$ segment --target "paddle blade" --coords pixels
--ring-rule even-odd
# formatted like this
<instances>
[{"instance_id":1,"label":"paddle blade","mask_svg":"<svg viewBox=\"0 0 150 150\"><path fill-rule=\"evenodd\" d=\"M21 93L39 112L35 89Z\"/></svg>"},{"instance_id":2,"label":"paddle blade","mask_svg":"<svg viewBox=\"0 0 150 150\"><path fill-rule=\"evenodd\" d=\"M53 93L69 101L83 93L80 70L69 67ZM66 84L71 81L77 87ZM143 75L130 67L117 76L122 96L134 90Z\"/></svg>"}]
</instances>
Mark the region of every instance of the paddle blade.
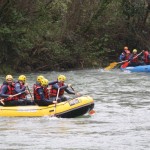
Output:
<instances>
[{"instance_id":1,"label":"paddle blade","mask_svg":"<svg viewBox=\"0 0 150 150\"><path fill-rule=\"evenodd\" d=\"M89 113L91 115L95 114L95 111L94 110L90 110Z\"/></svg>"},{"instance_id":2,"label":"paddle blade","mask_svg":"<svg viewBox=\"0 0 150 150\"><path fill-rule=\"evenodd\" d=\"M116 62L112 62L114 63L110 63L110 65L103 69L106 71L108 71L114 68L118 63Z\"/></svg>"},{"instance_id":3,"label":"paddle blade","mask_svg":"<svg viewBox=\"0 0 150 150\"><path fill-rule=\"evenodd\" d=\"M5 106L4 99L1 99L0 102L3 106L4 104Z\"/></svg>"},{"instance_id":4,"label":"paddle blade","mask_svg":"<svg viewBox=\"0 0 150 150\"><path fill-rule=\"evenodd\" d=\"M121 67L122 68L126 68L129 64L129 62L125 62Z\"/></svg>"}]
</instances>

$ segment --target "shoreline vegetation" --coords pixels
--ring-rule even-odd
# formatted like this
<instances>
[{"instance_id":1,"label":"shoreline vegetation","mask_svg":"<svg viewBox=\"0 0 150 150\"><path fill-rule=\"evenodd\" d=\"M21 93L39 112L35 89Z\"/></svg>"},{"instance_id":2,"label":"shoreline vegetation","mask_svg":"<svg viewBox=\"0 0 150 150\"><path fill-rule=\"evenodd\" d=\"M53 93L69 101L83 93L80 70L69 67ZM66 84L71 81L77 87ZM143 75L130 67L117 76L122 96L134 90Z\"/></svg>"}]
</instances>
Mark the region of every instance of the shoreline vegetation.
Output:
<instances>
[{"instance_id":1,"label":"shoreline vegetation","mask_svg":"<svg viewBox=\"0 0 150 150\"><path fill-rule=\"evenodd\" d=\"M33 0L1 0L0 3L0 74L17 72L29 72L59 70L64 70L103 67L114 61L118 61L118 57L124 46L128 46L130 50L135 48L139 51L146 49L150 50L150 0L144 0L133 1L127 0L79 0Z\"/></svg>"}]
</instances>

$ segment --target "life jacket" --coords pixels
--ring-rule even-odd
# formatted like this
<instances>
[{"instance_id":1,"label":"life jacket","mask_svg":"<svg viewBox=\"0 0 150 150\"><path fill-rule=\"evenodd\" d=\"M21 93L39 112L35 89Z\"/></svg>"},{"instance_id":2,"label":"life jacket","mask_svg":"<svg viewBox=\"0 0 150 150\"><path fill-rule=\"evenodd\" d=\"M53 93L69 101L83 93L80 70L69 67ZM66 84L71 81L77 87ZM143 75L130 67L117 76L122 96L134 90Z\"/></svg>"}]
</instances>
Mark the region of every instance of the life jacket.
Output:
<instances>
[{"instance_id":1,"label":"life jacket","mask_svg":"<svg viewBox=\"0 0 150 150\"><path fill-rule=\"evenodd\" d=\"M125 60L129 60L130 56L131 55L125 55Z\"/></svg>"},{"instance_id":2,"label":"life jacket","mask_svg":"<svg viewBox=\"0 0 150 150\"><path fill-rule=\"evenodd\" d=\"M149 58L149 54L150 55L148 51L145 51L144 54L144 62L146 63L150 62Z\"/></svg>"},{"instance_id":3,"label":"life jacket","mask_svg":"<svg viewBox=\"0 0 150 150\"><path fill-rule=\"evenodd\" d=\"M54 89L53 86L52 86L50 90L50 97L56 97L57 95L58 89ZM64 93L64 89L62 89L59 91L59 95L57 96L62 96ZM64 83L55 83L58 84L59 88L60 87L64 86Z\"/></svg>"},{"instance_id":4,"label":"life jacket","mask_svg":"<svg viewBox=\"0 0 150 150\"><path fill-rule=\"evenodd\" d=\"M137 54L133 54L133 59L130 61L133 62L137 63L138 61L138 59ZM135 59L135 57L136 57L136 58Z\"/></svg>"},{"instance_id":5,"label":"life jacket","mask_svg":"<svg viewBox=\"0 0 150 150\"><path fill-rule=\"evenodd\" d=\"M1 87L0 88L0 92L3 86L7 86L7 90L5 94L9 95L13 95L16 94L15 89L15 83L13 83L10 85L6 82L5 81ZM18 98L19 97L15 96L11 98L8 97L7 99L6 97L7 101L15 100L18 100Z\"/></svg>"},{"instance_id":6,"label":"life jacket","mask_svg":"<svg viewBox=\"0 0 150 150\"><path fill-rule=\"evenodd\" d=\"M43 89L44 93L44 97L47 99L49 99L49 91L47 87L44 87Z\"/></svg>"},{"instance_id":7,"label":"life jacket","mask_svg":"<svg viewBox=\"0 0 150 150\"><path fill-rule=\"evenodd\" d=\"M18 99L22 99L26 98L26 94L24 93L19 95L18 94ZM20 89L23 89L21 88L25 87L23 83L21 84L19 81L15 83L15 84L19 83L20 85Z\"/></svg>"},{"instance_id":8,"label":"life jacket","mask_svg":"<svg viewBox=\"0 0 150 150\"><path fill-rule=\"evenodd\" d=\"M41 85L37 84L34 84L33 87L34 99L37 100L41 100L41 98L38 92L37 91L40 87L41 89Z\"/></svg>"}]
</instances>

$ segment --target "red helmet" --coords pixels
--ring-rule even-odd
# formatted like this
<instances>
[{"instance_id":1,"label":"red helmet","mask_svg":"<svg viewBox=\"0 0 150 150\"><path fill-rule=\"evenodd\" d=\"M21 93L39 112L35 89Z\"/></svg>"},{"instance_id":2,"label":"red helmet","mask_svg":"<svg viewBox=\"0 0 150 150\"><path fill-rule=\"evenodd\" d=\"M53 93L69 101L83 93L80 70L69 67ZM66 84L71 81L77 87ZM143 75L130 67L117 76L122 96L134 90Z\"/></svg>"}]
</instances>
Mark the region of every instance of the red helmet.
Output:
<instances>
[{"instance_id":1,"label":"red helmet","mask_svg":"<svg viewBox=\"0 0 150 150\"><path fill-rule=\"evenodd\" d=\"M130 51L129 50L125 50L126 55L127 54L130 54Z\"/></svg>"}]
</instances>

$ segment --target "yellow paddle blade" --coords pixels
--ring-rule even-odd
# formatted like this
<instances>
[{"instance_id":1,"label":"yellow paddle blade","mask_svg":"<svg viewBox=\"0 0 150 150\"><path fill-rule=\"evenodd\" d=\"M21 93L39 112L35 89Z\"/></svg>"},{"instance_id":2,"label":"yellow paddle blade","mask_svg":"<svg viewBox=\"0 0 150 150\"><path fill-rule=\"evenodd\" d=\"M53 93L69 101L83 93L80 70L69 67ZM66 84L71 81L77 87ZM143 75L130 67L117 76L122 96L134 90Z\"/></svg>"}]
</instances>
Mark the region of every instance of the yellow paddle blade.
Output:
<instances>
[{"instance_id":1,"label":"yellow paddle blade","mask_svg":"<svg viewBox=\"0 0 150 150\"><path fill-rule=\"evenodd\" d=\"M105 68L103 69L107 71L108 71L114 68L118 63L116 62L112 62L114 63L110 63L110 65Z\"/></svg>"}]
</instances>

